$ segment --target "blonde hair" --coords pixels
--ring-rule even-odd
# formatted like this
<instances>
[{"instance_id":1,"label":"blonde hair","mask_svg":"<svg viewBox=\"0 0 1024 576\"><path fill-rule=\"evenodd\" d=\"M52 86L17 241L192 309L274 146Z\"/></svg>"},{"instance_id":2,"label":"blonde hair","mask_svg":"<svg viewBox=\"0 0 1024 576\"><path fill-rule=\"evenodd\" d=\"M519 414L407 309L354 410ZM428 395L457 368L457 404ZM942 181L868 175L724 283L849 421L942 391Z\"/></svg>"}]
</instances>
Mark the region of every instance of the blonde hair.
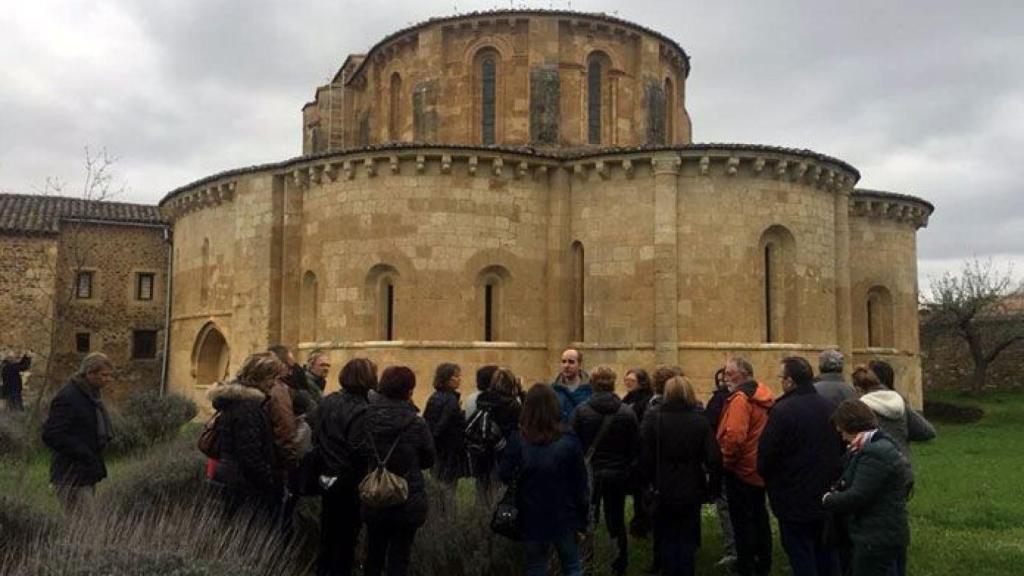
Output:
<instances>
[{"instance_id":1,"label":"blonde hair","mask_svg":"<svg viewBox=\"0 0 1024 576\"><path fill-rule=\"evenodd\" d=\"M698 405L694 389L688 379L683 376L675 376L666 381L664 391L664 398L666 402L681 402L688 406L694 406Z\"/></svg>"},{"instance_id":2,"label":"blonde hair","mask_svg":"<svg viewBox=\"0 0 1024 576\"><path fill-rule=\"evenodd\" d=\"M274 353L270 352L262 352L260 353L252 354L245 359L236 375L236 380L241 384L247 386L258 387L268 381L278 377L282 363Z\"/></svg>"},{"instance_id":3,"label":"blonde hair","mask_svg":"<svg viewBox=\"0 0 1024 576\"><path fill-rule=\"evenodd\" d=\"M604 365L600 365L593 370L590 375L590 382L593 388L598 391L607 392L614 391L615 384L617 379L617 374L611 367Z\"/></svg>"}]
</instances>

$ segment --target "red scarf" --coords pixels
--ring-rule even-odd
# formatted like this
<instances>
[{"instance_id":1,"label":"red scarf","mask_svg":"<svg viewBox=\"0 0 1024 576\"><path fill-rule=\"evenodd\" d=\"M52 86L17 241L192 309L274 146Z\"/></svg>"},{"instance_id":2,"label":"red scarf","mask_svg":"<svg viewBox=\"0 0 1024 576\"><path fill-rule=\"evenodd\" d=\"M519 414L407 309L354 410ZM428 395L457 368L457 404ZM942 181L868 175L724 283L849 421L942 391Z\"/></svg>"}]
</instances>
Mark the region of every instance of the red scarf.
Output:
<instances>
[{"instance_id":1,"label":"red scarf","mask_svg":"<svg viewBox=\"0 0 1024 576\"><path fill-rule=\"evenodd\" d=\"M849 448L851 453L857 453L862 449L864 445L870 442L873 436L877 431L877 429L870 430L859 433L850 443Z\"/></svg>"}]
</instances>

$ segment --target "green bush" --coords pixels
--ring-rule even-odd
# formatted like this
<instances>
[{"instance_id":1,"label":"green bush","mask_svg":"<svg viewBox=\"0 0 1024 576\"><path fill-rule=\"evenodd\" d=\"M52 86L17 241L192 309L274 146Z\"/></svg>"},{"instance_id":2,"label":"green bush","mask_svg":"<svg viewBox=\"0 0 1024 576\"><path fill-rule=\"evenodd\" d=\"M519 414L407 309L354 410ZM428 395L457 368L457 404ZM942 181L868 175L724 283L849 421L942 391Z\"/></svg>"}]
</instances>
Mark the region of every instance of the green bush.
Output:
<instances>
[{"instance_id":1,"label":"green bush","mask_svg":"<svg viewBox=\"0 0 1024 576\"><path fill-rule=\"evenodd\" d=\"M114 435L106 451L108 455L116 456L130 454L153 446L174 437L183 427L197 415L197 407L193 401L182 396L171 394L161 396L155 391L145 391L133 394L126 400L121 410L110 409L111 423Z\"/></svg>"},{"instance_id":2,"label":"green bush","mask_svg":"<svg viewBox=\"0 0 1024 576\"><path fill-rule=\"evenodd\" d=\"M154 447L121 465L115 474L99 485L99 499L103 507L119 507L127 509L144 508L156 504L180 504L190 502L203 488L203 478L205 458L195 447L196 431L183 431L178 437Z\"/></svg>"}]
</instances>

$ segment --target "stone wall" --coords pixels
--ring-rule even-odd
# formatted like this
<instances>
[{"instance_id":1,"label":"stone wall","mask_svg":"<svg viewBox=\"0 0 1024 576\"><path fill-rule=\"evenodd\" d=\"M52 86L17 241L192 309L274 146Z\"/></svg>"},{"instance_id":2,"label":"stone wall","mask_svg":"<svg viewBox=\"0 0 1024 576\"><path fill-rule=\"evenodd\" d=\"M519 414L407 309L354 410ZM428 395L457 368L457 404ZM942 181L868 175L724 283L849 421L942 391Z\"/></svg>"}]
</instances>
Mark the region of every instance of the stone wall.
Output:
<instances>
[{"instance_id":1,"label":"stone wall","mask_svg":"<svg viewBox=\"0 0 1024 576\"><path fill-rule=\"evenodd\" d=\"M12 350L16 353L30 351L35 354L33 370L25 374L26 395L31 395L41 383L38 373L45 368L45 362L51 351L52 329L55 299L54 284L56 275L58 247L57 239L52 236L30 236L1 234L0 239L0 261L4 265L0 277L0 316L3 320L3 328L0 332L0 351Z\"/></svg>"},{"instance_id":2,"label":"stone wall","mask_svg":"<svg viewBox=\"0 0 1024 576\"><path fill-rule=\"evenodd\" d=\"M335 367L331 381L349 357L368 356L379 364L409 363L424 383L417 395L427 395L434 366L443 361L458 361L469 374L486 362L509 365L529 382L551 380L560 351L570 343L584 350L586 366L608 363L622 374L628 367L680 362L703 394L710 392L713 374L731 352L750 356L760 378L773 386L779 360L790 353L814 358L823 348L839 345L856 361L883 356L896 364L902 390L917 403L920 377L915 333L901 328L887 347L856 347L842 335L857 332L865 287L884 283L892 294L889 316L899 322L915 309L914 238L921 218L898 219L857 210L864 196L851 190L855 172L826 157L777 149L694 147L653 152L613 153L570 159L504 151L421 147L346 154L290 162L213 179L165 200L164 208L175 221L175 290L171 370L173 386L201 395L204 385L235 369L246 355L278 342L298 347L301 357L316 347L327 350ZM583 248L582 338L576 332L575 244ZM493 342L484 342L485 286L493 285ZM393 290L393 332L388 342L385 329L387 286ZM870 250L886 250L887 258L865 258ZM215 327L215 348L204 345ZM766 293L766 269L775 288ZM767 245L776 250L766 266ZM845 277L855 289L841 288Z\"/></svg>"},{"instance_id":3,"label":"stone wall","mask_svg":"<svg viewBox=\"0 0 1024 576\"><path fill-rule=\"evenodd\" d=\"M85 353L77 350L77 334L89 334L89 351L99 351L108 355L116 368L114 383L104 394L116 403L133 392L159 389L163 362L167 284L167 245L162 227L147 227L124 225L102 225L65 222L61 229L57 293L68 295L59 302L60 319L56 326L52 375L56 382L63 382L74 372ZM151 358L133 358L133 331L155 331L155 355ZM74 297L74 283L77 272L86 270L94 273L92 298ZM150 301L137 299L137 277L139 273L153 274L155 278Z\"/></svg>"},{"instance_id":4,"label":"stone wall","mask_svg":"<svg viewBox=\"0 0 1024 576\"><path fill-rule=\"evenodd\" d=\"M596 55L604 62L601 73L601 146L634 146L644 144L681 144L691 142L689 117L685 109L685 82L690 69L687 57L673 41L630 23L605 16L574 13L501 11L432 21L391 36L370 49L369 56L355 64L351 56L330 84L317 89L316 99L303 109L304 153L349 149L387 142L482 144L482 60L490 54L496 65L495 88L495 145L588 146L588 61ZM315 130L318 135L316 150L310 136Z\"/></svg>"},{"instance_id":5,"label":"stone wall","mask_svg":"<svg viewBox=\"0 0 1024 576\"><path fill-rule=\"evenodd\" d=\"M973 371L973 366L968 349L963 340L953 336L948 327L921 320L921 364L924 376L923 382L924 388L967 388ZM1003 388L1019 387L1024 386L1024 341L1018 341L1003 351L989 367L987 379L988 385Z\"/></svg>"}]
</instances>

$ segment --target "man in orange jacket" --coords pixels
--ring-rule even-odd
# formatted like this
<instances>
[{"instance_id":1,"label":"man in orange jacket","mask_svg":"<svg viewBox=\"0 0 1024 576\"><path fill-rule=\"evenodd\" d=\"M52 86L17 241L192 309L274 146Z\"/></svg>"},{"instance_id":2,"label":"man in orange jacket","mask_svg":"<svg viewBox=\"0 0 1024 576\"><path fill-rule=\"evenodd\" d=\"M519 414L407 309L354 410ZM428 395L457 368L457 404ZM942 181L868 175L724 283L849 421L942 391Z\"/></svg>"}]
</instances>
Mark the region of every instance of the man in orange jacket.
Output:
<instances>
[{"instance_id":1,"label":"man in orange jacket","mask_svg":"<svg viewBox=\"0 0 1024 576\"><path fill-rule=\"evenodd\" d=\"M774 402L771 390L753 378L753 367L745 358L735 356L726 361L725 374L731 393L725 404L717 432L725 475L725 486L729 511L734 531L737 556L736 573L740 576L760 576L770 574L772 547L770 525L766 507L764 481L757 471L757 453L759 440L768 420L768 413Z\"/></svg>"}]
</instances>

